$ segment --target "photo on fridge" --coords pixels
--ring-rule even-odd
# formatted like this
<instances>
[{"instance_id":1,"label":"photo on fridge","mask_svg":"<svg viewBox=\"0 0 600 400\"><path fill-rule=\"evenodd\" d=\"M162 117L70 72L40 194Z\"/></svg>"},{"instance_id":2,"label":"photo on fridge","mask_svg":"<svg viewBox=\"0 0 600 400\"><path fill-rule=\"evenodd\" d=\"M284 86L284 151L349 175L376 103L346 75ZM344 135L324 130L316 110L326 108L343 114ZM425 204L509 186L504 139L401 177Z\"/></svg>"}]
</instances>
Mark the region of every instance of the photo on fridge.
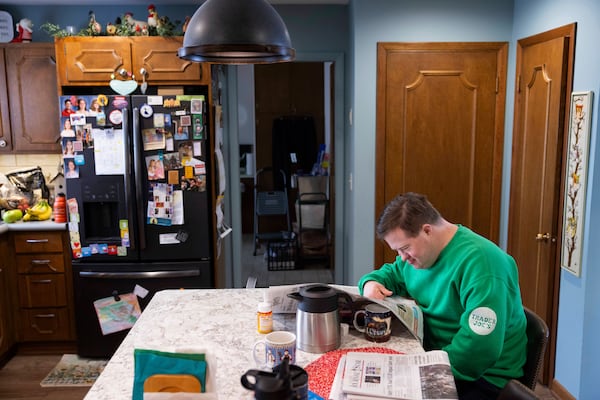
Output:
<instances>
[{"instance_id":1,"label":"photo on fridge","mask_svg":"<svg viewBox=\"0 0 600 400\"><path fill-rule=\"evenodd\" d=\"M146 156L146 163L148 176L148 180L158 180L166 178L164 172L164 167L162 159L158 154L153 156Z\"/></svg>"}]
</instances>

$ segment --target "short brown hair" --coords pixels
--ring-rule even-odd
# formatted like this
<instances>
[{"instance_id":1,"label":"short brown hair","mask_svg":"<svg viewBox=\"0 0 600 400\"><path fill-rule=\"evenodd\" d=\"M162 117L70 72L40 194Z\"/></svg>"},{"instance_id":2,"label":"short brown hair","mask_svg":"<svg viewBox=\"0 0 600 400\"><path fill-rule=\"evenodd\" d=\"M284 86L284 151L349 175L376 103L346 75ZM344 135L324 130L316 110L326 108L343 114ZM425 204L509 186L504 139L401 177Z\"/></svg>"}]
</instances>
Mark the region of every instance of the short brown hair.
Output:
<instances>
[{"instance_id":1,"label":"short brown hair","mask_svg":"<svg viewBox=\"0 0 600 400\"><path fill-rule=\"evenodd\" d=\"M386 205L377 222L376 232L379 239L383 239L388 233L395 229L400 228L410 237L414 237L418 235L421 229L424 224L436 224L441 218L440 214L427 199L426 195L410 192L408 192L397 196Z\"/></svg>"}]
</instances>

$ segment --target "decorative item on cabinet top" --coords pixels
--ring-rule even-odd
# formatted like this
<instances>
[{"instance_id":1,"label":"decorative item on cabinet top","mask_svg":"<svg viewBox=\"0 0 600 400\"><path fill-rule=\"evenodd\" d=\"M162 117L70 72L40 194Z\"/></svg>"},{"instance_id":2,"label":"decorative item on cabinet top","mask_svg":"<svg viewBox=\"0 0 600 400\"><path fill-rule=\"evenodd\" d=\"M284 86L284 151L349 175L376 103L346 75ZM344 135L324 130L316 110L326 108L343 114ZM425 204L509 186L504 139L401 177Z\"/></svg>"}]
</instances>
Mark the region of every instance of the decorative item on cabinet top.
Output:
<instances>
[{"instance_id":1,"label":"decorative item on cabinet top","mask_svg":"<svg viewBox=\"0 0 600 400\"><path fill-rule=\"evenodd\" d=\"M167 16L159 16L155 6L151 3L148 7L148 15L146 20L142 20L134 19L134 14L129 11L115 18L114 22L108 21L103 29L103 24L97 20L93 9L88 12L87 23L85 27L76 32L74 26L67 26L63 29L60 25L49 22L42 23L41 28L47 33L55 38L59 37L76 36L147 36L177 36L181 35L185 32L186 22L190 19L187 16L181 28L179 28L181 21L177 20L173 21Z\"/></svg>"},{"instance_id":2,"label":"decorative item on cabinet top","mask_svg":"<svg viewBox=\"0 0 600 400\"><path fill-rule=\"evenodd\" d=\"M183 37L136 37L89 37L69 36L67 37L55 37L55 49L59 86L106 86L112 74L122 69L132 72L142 85L145 80L147 85L210 85L210 66L206 63L196 63L181 59L177 55L177 49L182 46Z\"/></svg>"}]
</instances>

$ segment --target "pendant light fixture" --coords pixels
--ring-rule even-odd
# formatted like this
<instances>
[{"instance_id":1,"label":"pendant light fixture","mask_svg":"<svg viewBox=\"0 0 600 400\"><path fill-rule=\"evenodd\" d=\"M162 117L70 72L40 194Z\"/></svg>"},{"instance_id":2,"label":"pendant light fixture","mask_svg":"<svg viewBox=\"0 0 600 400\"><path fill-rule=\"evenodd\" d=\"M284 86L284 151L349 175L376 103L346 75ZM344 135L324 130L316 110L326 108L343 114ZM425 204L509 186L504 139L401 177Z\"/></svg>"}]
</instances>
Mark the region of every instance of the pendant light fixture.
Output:
<instances>
[{"instance_id":1,"label":"pendant light fixture","mask_svg":"<svg viewBox=\"0 0 600 400\"><path fill-rule=\"evenodd\" d=\"M196 62L204 62L220 64L260 64L293 61L295 57L295 51L292 47L288 31L282 19L272 6L265 0L208 0L200 6L189 21L183 40L183 47L179 48L178 54L180 58Z\"/></svg>"}]
</instances>

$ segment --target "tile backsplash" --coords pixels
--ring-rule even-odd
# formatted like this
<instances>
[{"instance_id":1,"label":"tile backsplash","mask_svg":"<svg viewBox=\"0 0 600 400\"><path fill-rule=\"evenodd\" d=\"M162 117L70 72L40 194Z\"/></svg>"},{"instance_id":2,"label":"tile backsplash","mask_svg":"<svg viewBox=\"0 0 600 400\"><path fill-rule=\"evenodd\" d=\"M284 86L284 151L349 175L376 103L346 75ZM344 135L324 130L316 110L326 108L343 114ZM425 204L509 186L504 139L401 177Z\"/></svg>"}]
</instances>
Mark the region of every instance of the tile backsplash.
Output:
<instances>
[{"instance_id":1,"label":"tile backsplash","mask_svg":"<svg viewBox=\"0 0 600 400\"><path fill-rule=\"evenodd\" d=\"M0 154L0 173L4 174L16 170L25 169L31 167L41 167L47 183L52 191L52 188L50 182L57 174L62 163L62 158L60 154Z\"/></svg>"}]
</instances>

